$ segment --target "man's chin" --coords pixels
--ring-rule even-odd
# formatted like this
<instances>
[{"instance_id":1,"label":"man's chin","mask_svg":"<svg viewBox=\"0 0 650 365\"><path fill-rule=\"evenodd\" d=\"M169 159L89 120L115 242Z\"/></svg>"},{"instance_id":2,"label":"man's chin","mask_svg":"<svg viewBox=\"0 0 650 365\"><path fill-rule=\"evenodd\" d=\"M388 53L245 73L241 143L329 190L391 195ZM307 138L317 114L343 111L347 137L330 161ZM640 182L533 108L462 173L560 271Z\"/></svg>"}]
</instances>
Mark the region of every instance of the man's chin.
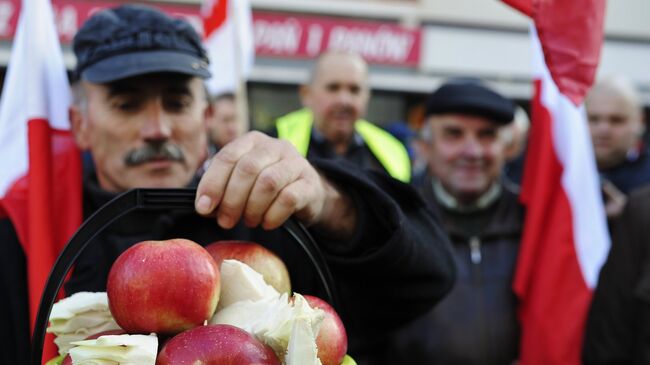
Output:
<instances>
[{"instance_id":1,"label":"man's chin","mask_svg":"<svg viewBox=\"0 0 650 365\"><path fill-rule=\"evenodd\" d=\"M187 186L191 182L193 175L179 172L174 169L169 169L167 170L151 170L146 173L141 174L136 178L132 180L137 184L133 187L146 188L182 188Z\"/></svg>"}]
</instances>

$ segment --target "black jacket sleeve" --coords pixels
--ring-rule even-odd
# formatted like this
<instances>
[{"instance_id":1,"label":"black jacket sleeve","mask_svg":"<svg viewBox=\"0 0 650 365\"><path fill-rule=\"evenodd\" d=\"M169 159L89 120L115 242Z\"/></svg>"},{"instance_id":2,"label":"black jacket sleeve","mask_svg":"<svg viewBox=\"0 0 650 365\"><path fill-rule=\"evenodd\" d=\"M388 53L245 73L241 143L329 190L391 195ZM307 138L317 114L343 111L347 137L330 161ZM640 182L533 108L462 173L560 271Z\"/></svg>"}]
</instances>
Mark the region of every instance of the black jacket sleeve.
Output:
<instances>
[{"instance_id":1,"label":"black jacket sleeve","mask_svg":"<svg viewBox=\"0 0 650 365\"><path fill-rule=\"evenodd\" d=\"M23 251L11 222L7 219L0 219L0 321L2 330L0 332L0 364L27 364L29 360L29 309L27 295L27 283L25 257Z\"/></svg>"},{"instance_id":2,"label":"black jacket sleeve","mask_svg":"<svg viewBox=\"0 0 650 365\"><path fill-rule=\"evenodd\" d=\"M623 215L611 224L612 246L606 263L602 268L588 317L583 350L583 362L588 365L595 364L645 364L650 362L650 340L648 336L650 320L650 261L647 253L650 240L650 230L647 220L650 210L650 189L645 189L636 194L632 194Z\"/></svg>"},{"instance_id":3,"label":"black jacket sleeve","mask_svg":"<svg viewBox=\"0 0 650 365\"><path fill-rule=\"evenodd\" d=\"M315 236L321 244L330 265L342 299L343 319L350 332L365 337L364 343L369 343L368 338L383 334L406 323L429 310L451 289L455 275L455 270L450 243L439 222L428 209L416 191L409 186L380 173L361 173L353 167L341 161L323 160L312 160L313 164L330 179L348 192L356 203L360 221L354 241L349 244L347 252L339 246L329 243L326 237ZM356 340L350 338L351 344Z\"/></svg>"}]
</instances>

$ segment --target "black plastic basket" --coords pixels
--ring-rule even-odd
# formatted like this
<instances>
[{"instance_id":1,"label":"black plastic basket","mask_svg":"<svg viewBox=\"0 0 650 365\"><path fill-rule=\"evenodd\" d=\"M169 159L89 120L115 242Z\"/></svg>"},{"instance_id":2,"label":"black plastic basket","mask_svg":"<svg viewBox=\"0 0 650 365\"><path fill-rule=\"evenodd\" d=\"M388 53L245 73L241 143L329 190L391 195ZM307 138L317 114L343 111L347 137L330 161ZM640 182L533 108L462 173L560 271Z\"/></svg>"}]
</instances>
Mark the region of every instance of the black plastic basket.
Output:
<instances>
[{"instance_id":1,"label":"black plastic basket","mask_svg":"<svg viewBox=\"0 0 650 365\"><path fill-rule=\"evenodd\" d=\"M69 241L59 256L49 276L44 289L36 319L32 340L30 365L41 365L44 340L51 310L57 295L67 275L78 256L89 243L94 242L93 239L116 220L129 213L140 210L157 211L194 211L195 189L133 189L120 195L96 211L89 219L85 221ZM289 219L282 227L296 242L305 252L321 282L326 299L337 309L338 300L333 289L333 280L326 263L320 250L307 230L297 221Z\"/></svg>"}]
</instances>

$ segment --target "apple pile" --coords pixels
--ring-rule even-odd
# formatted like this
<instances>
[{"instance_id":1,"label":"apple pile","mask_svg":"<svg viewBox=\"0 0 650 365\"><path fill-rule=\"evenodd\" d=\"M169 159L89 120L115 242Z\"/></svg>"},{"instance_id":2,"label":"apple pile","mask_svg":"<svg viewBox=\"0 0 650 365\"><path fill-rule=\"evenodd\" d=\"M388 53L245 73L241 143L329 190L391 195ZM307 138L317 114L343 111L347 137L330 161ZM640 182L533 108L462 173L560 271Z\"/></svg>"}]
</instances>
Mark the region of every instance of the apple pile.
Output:
<instances>
[{"instance_id":1,"label":"apple pile","mask_svg":"<svg viewBox=\"0 0 650 365\"><path fill-rule=\"evenodd\" d=\"M74 342L85 347L75 351L85 356L98 347L102 352L100 363L111 364L124 357L124 345L139 344L143 340L134 336L158 335L163 339L169 338L158 352L154 365L208 364L313 365L340 365L345 360L354 363L347 355L347 337L344 326L335 310L323 300L312 296L291 295L291 285L287 269L282 260L271 251L254 242L232 241L220 241L204 247L185 239L172 239L163 241L145 241L135 244L120 255L111 268L107 284L108 307L115 321L126 334L115 336L92 335L88 340ZM136 365L153 365L147 359ZM131 358L140 356L134 352ZM114 351L111 346L119 346Z\"/></svg>"}]
</instances>

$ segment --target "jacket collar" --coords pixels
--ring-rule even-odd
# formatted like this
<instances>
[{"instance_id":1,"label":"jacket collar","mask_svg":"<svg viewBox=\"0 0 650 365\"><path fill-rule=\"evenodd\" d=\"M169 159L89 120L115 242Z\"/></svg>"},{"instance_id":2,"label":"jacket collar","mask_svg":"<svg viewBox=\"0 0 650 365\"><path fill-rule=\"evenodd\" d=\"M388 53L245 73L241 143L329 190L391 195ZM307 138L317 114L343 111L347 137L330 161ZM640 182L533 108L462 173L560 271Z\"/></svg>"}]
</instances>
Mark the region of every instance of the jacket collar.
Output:
<instances>
[{"instance_id":1,"label":"jacket collar","mask_svg":"<svg viewBox=\"0 0 650 365\"><path fill-rule=\"evenodd\" d=\"M457 199L447 192L438 180L432 179L431 182L434 195L438 203L448 210L460 213L471 213L485 210L495 202L501 195L502 190L500 182L494 182L486 192L475 201L469 204L464 204L457 201Z\"/></svg>"}]
</instances>

